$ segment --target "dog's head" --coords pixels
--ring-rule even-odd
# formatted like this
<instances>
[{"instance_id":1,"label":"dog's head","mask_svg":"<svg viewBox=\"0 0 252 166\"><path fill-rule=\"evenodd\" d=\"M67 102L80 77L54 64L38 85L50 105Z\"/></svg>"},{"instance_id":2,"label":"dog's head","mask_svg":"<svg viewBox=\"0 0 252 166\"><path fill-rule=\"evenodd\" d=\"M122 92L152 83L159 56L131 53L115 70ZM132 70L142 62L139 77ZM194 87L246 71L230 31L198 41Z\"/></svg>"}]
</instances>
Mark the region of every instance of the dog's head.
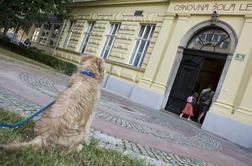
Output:
<instances>
[{"instance_id":1,"label":"dog's head","mask_svg":"<svg viewBox=\"0 0 252 166\"><path fill-rule=\"evenodd\" d=\"M104 61L103 59L96 56L86 55L88 56L83 56L83 57L80 62L80 70L82 71L86 71L91 72L95 74L95 79L97 79L99 83L102 82L102 81L104 77Z\"/></svg>"}]
</instances>

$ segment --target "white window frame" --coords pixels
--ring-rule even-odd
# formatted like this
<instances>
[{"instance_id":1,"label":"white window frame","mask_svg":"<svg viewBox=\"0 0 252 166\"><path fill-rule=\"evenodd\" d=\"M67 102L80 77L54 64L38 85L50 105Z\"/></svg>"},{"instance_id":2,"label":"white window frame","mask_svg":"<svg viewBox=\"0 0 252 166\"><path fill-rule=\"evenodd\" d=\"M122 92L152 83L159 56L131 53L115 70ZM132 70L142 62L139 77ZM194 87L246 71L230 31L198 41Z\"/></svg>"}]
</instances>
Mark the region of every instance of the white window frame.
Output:
<instances>
[{"instance_id":1,"label":"white window frame","mask_svg":"<svg viewBox=\"0 0 252 166\"><path fill-rule=\"evenodd\" d=\"M84 32L84 37L82 43L80 47L80 53L83 54L84 54L85 51L87 47L87 45L91 35L92 35L92 31L94 27L95 23L96 22L91 21L89 22L88 23L88 27L86 32Z\"/></svg>"},{"instance_id":2,"label":"white window frame","mask_svg":"<svg viewBox=\"0 0 252 166\"><path fill-rule=\"evenodd\" d=\"M156 25L152 25L146 24L145 25L141 25L141 27L139 31L138 37L137 37L134 45L135 45L130 58L129 60L129 64L132 65L136 67L141 67L142 64L148 48L152 37L154 32L155 26ZM147 34L147 38L144 38L146 31L146 30L148 26L151 26L149 33ZM139 50L141 45L143 41L146 41L144 46L142 50ZM137 63L137 54L140 53L140 57ZM141 33L142 31L142 35Z\"/></svg>"},{"instance_id":3,"label":"white window frame","mask_svg":"<svg viewBox=\"0 0 252 166\"><path fill-rule=\"evenodd\" d=\"M37 42L40 31L40 27L39 27L35 28L35 29L32 36L32 40L33 42Z\"/></svg>"},{"instance_id":4,"label":"white window frame","mask_svg":"<svg viewBox=\"0 0 252 166\"><path fill-rule=\"evenodd\" d=\"M75 26L75 21L70 20L69 24L70 22L67 34L63 45L63 48L67 48L69 42L72 35L73 30Z\"/></svg>"},{"instance_id":5,"label":"white window frame","mask_svg":"<svg viewBox=\"0 0 252 166\"><path fill-rule=\"evenodd\" d=\"M113 47L116 37L116 35L118 31L120 28L120 23L111 23L109 34L108 33L107 38L105 44L103 48L103 50L101 54L101 56L103 59L107 59L109 56ZM111 43L111 45L108 44Z\"/></svg>"}]
</instances>

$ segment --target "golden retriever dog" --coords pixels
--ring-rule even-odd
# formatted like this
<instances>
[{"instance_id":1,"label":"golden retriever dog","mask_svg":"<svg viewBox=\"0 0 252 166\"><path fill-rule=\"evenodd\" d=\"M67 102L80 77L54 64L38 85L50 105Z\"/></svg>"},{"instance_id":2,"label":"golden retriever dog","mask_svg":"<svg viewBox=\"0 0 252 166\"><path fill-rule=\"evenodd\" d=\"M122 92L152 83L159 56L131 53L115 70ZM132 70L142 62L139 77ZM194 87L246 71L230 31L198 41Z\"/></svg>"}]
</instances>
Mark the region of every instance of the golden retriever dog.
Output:
<instances>
[{"instance_id":1,"label":"golden retriever dog","mask_svg":"<svg viewBox=\"0 0 252 166\"><path fill-rule=\"evenodd\" d=\"M101 83L104 77L104 62L101 58L94 56L84 56L81 60L79 70L77 73L72 76L69 86L63 92L56 100L54 104L50 107L48 111L43 114L41 118L36 122L34 130L36 137L32 140L28 142L20 143L13 143L6 145L0 145L0 149L3 151L14 151L23 147L30 146L37 148L43 148L53 144L59 145L65 147L70 151L80 151L83 146L81 143L83 141L89 144L89 139L90 127L95 115L95 107L100 95L99 83Z\"/></svg>"}]
</instances>

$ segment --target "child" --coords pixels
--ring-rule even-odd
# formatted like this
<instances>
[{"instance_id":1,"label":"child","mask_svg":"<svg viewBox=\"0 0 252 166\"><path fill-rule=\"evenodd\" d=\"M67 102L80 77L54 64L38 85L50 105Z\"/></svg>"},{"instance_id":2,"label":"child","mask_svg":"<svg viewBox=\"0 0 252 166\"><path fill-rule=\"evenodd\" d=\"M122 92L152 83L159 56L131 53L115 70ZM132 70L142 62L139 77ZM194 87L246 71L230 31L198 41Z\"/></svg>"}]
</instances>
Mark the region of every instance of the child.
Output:
<instances>
[{"instance_id":1,"label":"child","mask_svg":"<svg viewBox=\"0 0 252 166\"><path fill-rule=\"evenodd\" d=\"M188 115L188 120L191 120L190 117L194 116L193 111L193 105L195 104L196 100L197 96L198 98L198 94L196 91L191 97L190 95L187 99L187 102L181 114L180 113L180 117L181 119L184 114Z\"/></svg>"}]
</instances>

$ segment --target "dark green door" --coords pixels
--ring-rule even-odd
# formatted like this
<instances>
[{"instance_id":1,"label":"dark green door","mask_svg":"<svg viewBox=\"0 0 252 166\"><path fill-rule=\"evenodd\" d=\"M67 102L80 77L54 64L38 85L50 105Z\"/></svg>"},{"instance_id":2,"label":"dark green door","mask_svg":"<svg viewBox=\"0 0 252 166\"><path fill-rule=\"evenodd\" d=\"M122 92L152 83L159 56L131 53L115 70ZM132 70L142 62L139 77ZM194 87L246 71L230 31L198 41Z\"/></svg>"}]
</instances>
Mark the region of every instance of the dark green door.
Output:
<instances>
[{"instance_id":1,"label":"dark green door","mask_svg":"<svg viewBox=\"0 0 252 166\"><path fill-rule=\"evenodd\" d=\"M174 82L171 90L167 104L165 108L168 111L172 112L176 114L179 114L183 108L185 104L187 97L192 94L195 87L196 82L203 62L203 58L198 56L194 56L186 54L184 54Z\"/></svg>"}]
</instances>

